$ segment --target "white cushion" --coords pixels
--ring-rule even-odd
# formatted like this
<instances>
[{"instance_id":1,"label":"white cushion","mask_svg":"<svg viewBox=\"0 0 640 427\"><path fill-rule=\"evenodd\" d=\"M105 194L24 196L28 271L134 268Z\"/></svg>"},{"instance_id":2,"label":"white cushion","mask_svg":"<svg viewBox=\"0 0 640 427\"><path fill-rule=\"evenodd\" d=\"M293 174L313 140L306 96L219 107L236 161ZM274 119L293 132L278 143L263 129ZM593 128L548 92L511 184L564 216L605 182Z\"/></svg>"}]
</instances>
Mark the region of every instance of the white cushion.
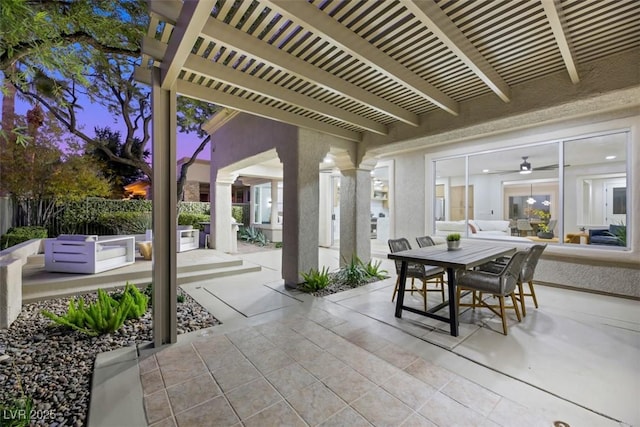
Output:
<instances>
[{"instance_id":1,"label":"white cushion","mask_svg":"<svg viewBox=\"0 0 640 427\"><path fill-rule=\"evenodd\" d=\"M498 231L505 232L509 231L509 225L510 225L509 221L499 220L473 220L477 225L481 231Z\"/></svg>"},{"instance_id":2,"label":"white cushion","mask_svg":"<svg viewBox=\"0 0 640 427\"><path fill-rule=\"evenodd\" d=\"M100 245L100 249L96 254L96 261L100 261L113 258L120 256L125 256L127 248L124 246L106 246Z\"/></svg>"},{"instance_id":3,"label":"white cushion","mask_svg":"<svg viewBox=\"0 0 640 427\"><path fill-rule=\"evenodd\" d=\"M99 236L95 235L80 235L66 234L62 234L57 237L57 240L76 241L97 241Z\"/></svg>"},{"instance_id":4,"label":"white cushion","mask_svg":"<svg viewBox=\"0 0 640 427\"><path fill-rule=\"evenodd\" d=\"M444 231L464 233L468 227L464 221L436 221L436 230L440 231Z\"/></svg>"}]
</instances>

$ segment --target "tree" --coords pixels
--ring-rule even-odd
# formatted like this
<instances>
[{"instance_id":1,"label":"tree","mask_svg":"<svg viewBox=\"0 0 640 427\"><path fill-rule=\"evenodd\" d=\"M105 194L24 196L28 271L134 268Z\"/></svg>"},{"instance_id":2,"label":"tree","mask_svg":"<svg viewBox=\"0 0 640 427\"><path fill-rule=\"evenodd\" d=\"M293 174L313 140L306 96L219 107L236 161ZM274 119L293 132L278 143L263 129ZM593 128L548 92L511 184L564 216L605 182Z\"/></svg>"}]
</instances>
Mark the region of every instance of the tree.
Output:
<instances>
[{"instance_id":1,"label":"tree","mask_svg":"<svg viewBox=\"0 0 640 427\"><path fill-rule=\"evenodd\" d=\"M109 192L109 182L99 174L99 170L91 158L75 151L78 146L77 142L64 138L62 131L51 117L47 119L37 107L29 111L27 128L31 143L25 145L13 144L6 147L0 154L0 160L4 166L0 173L0 186L27 215L27 225L38 225L45 226L64 202L81 200L90 196L106 196ZM69 146L69 152L63 152L58 146Z\"/></svg>"},{"instance_id":2,"label":"tree","mask_svg":"<svg viewBox=\"0 0 640 427\"><path fill-rule=\"evenodd\" d=\"M0 4L0 68L4 76L2 88L3 96L3 130L0 141L13 140L22 135L13 122L13 115L15 100L15 89L28 85L36 73L49 71L63 78L86 83L84 76L93 56L98 53L106 55L120 55L124 54L136 56L140 55L140 44L148 19L145 0L122 0L115 2L108 0L88 0L78 1L56 0L3 0Z\"/></svg>"},{"instance_id":3,"label":"tree","mask_svg":"<svg viewBox=\"0 0 640 427\"><path fill-rule=\"evenodd\" d=\"M93 157L101 168L103 175L111 182L111 196L115 198L121 198L124 192L122 187L145 178L140 169L111 160L102 150L92 145L85 148L86 154ZM119 131L115 131L107 127L96 127L95 130L96 139L106 146L110 150L118 156L124 155L124 145L121 140L121 135ZM132 151L135 156L147 159L150 154L142 145L142 141L134 137Z\"/></svg>"},{"instance_id":4,"label":"tree","mask_svg":"<svg viewBox=\"0 0 640 427\"><path fill-rule=\"evenodd\" d=\"M151 137L149 126L151 118L148 88L142 87L134 81L134 68L140 61L140 42L147 26L146 1L134 0L116 2L97 0L78 2L51 1L33 2L22 0L11 0L3 4L3 23L11 29L8 39L0 45L0 67L19 92L51 111L66 130L102 152L108 160L139 169L152 181L151 167L143 156L144 150L135 150L136 145L146 147ZM97 135L92 136L83 131L77 119L77 112L82 110L82 98L104 105L115 116L119 117L125 126L122 149L117 153ZM196 132L204 139L189 161L182 166L177 195L181 198L187 169L210 140L198 127L217 110L216 106L184 98L180 101L179 126L183 132ZM39 22L45 19L44 28L50 28L49 33L39 27L31 30L32 24L24 26L27 22ZM7 74L10 67L19 64L19 71ZM32 41L27 47L23 40Z\"/></svg>"}]
</instances>

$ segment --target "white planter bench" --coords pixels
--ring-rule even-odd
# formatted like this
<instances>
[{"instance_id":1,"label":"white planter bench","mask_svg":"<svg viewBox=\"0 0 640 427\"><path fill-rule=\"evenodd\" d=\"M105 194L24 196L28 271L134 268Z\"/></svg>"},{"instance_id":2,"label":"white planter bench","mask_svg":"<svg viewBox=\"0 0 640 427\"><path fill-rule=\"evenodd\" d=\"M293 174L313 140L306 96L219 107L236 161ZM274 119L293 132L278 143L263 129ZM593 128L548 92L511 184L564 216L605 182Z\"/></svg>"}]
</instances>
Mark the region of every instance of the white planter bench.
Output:
<instances>
[{"instance_id":1,"label":"white planter bench","mask_svg":"<svg viewBox=\"0 0 640 427\"><path fill-rule=\"evenodd\" d=\"M84 274L94 274L135 263L135 236L107 236L100 238L96 236L74 235L62 235L57 238L45 239L45 270L51 272L79 273Z\"/></svg>"}]
</instances>

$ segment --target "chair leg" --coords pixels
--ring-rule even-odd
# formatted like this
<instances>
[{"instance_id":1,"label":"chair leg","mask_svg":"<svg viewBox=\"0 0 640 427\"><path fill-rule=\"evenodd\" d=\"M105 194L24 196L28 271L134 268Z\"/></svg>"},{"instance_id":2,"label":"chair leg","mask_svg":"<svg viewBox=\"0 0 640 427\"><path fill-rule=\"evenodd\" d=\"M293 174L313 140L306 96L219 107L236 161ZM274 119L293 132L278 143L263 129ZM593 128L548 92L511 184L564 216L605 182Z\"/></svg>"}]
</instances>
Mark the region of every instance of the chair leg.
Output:
<instances>
[{"instance_id":1,"label":"chair leg","mask_svg":"<svg viewBox=\"0 0 640 427\"><path fill-rule=\"evenodd\" d=\"M524 290L523 292L524 284L520 281L518 281L518 285L519 299L521 306L522 312L522 316L526 318L526 309L524 297Z\"/></svg>"},{"instance_id":2,"label":"chair leg","mask_svg":"<svg viewBox=\"0 0 640 427\"><path fill-rule=\"evenodd\" d=\"M516 316L519 322L523 321L518 307L518 303L514 292L512 292L510 296L511 296L513 307L516 313Z\"/></svg>"},{"instance_id":3,"label":"chair leg","mask_svg":"<svg viewBox=\"0 0 640 427\"><path fill-rule=\"evenodd\" d=\"M398 291L399 287L399 283L400 277L398 276L396 281L394 290L393 294L392 299L391 301L393 302Z\"/></svg>"},{"instance_id":4,"label":"chair leg","mask_svg":"<svg viewBox=\"0 0 640 427\"><path fill-rule=\"evenodd\" d=\"M505 309L505 305L504 296L498 296L499 302L501 319L502 319L503 332L506 337L507 333L507 326Z\"/></svg>"},{"instance_id":5,"label":"chair leg","mask_svg":"<svg viewBox=\"0 0 640 427\"><path fill-rule=\"evenodd\" d=\"M424 301L424 311L427 311L427 281L426 279L422 279L423 285L422 290L421 294L422 293Z\"/></svg>"},{"instance_id":6,"label":"chair leg","mask_svg":"<svg viewBox=\"0 0 640 427\"><path fill-rule=\"evenodd\" d=\"M533 281L534 280L532 280L528 282L530 293L533 299L535 307L538 308L538 304L534 288Z\"/></svg>"}]
</instances>

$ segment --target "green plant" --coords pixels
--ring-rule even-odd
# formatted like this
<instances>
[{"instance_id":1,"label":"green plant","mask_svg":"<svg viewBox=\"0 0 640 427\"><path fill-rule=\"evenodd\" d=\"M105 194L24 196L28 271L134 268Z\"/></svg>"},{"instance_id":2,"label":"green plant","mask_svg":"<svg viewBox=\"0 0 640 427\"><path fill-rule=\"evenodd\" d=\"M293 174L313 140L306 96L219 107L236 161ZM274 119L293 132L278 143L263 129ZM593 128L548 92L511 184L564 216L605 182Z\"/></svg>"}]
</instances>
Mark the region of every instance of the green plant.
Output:
<instances>
[{"instance_id":1,"label":"green plant","mask_svg":"<svg viewBox=\"0 0 640 427\"><path fill-rule=\"evenodd\" d=\"M361 284L366 282L369 277L362 261L356 256L354 256L349 263L345 263L344 267L341 267L337 274L338 279L351 287L355 287Z\"/></svg>"},{"instance_id":2,"label":"green plant","mask_svg":"<svg viewBox=\"0 0 640 427\"><path fill-rule=\"evenodd\" d=\"M148 305L148 297L128 282L123 293L114 297L109 296L104 290L99 289L97 301L86 306L83 299L71 299L66 314L59 316L46 310L42 310L42 314L59 324L92 336L115 332L123 325L125 320L139 317L146 312Z\"/></svg>"},{"instance_id":3,"label":"green plant","mask_svg":"<svg viewBox=\"0 0 640 427\"><path fill-rule=\"evenodd\" d=\"M446 240L449 241L459 241L461 237L462 236L458 233L451 233L446 236Z\"/></svg>"},{"instance_id":4,"label":"green plant","mask_svg":"<svg viewBox=\"0 0 640 427\"><path fill-rule=\"evenodd\" d=\"M265 235L260 230L253 227L240 227L240 238L245 241L261 246L268 244L268 241Z\"/></svg>"},{"instance_id":5,"label":"green plant","mask_svg":"<svg viewBox=\"0 0 640 427\"><path fill-rule=\"evenodd\" d=\"M12 399L6 401L8 402L0 402L0 426L7 427L27 427L31 425L31 420L33 405L33 398L24 394L21 378L15 366L15 362L13 362L13 369L16 374L17 383L16 384L20 393L19 397Z\"/></svg>"},{"instance_id":6,"label":"green plant","mask_svg":"<svg viewBox=\"0 0 640 427\"><path fill-rule=\"evenodd\" d=\"M204 231L204 226L200 223L206 222L210 222L210 215L206 214L192 213L181 213L178 217L178 225L192 225L195 229L199 229L200 231Z\"/></svg>"},{"instance_id":7,"label":"green plant","mask_svg":"<svg viewBox=\"0 0 640 427\"><path fill-rule=\"evenodd\" d=\"M381 279L386 278L387 270L381 269L381 261L373 261L371 258L367 263L363 265L364 270L369 278Z\"/></svg>"},{"instance_id":8,"label":"green plant","mask_svg":"<svg viewBox=\"0 0 640 427\"><path fill-rule=\"evenodd\" d=\"M110 229L116 234L143 234L146 230L151 228L152 223L151 212L111 212L100 214L98 218L98 222Z\"/></svg>"},{"instance_id":9,"label":"green plant","mask_svg":"<svg viewBox=\"0 0 640 427\"><path fill-rule=\"evenodd\" d=\"M622 222L621 222L614 228L614 232L613 234L617 237L619 241L621 246L627 246L627 232L626 225Z\"/></svg>"},{"instance_id":10,"label":"green plant","mask_svg":"<svg viewBox=\"0 0 640 427\"><path fill-rule=\"evenodd\" d=\"M242 206L232 206L232 216L237 223L242 224L244 223L244 210Z\"/></svg>"},{"instance_id":11,"label":"green plant","mask_svg":"<svg viewBox=\"0 0 640 427\"><path fill-rule=\"evenodd\" d=\"M185 295L179 294L177 296L177 302L180 303L184 303L186 299Z\"/></svg>"},{"instance_id":12,"label":"green plant","mask_svg":"<svg viewBox=\"0 0 640 427\"><path fill-rule=\"evenodd\" d=\"M308 273L301 273L302 278L304 279L304 283L300 285L299 289L305 292L315 292L322 289L326 288L330 284L330 280L329 271L327 267L323 267L322 270L310 269Z\"/></svg>"},{"instance_id":13,"label":"green plant","mask_svg":"<svg viewBox=\"0 0 640 427\"><path fill-rule=\"evenodd\" d=\"M26 226L24 227L20 227L10 228L0 239L0 249L4 249L32 239L47 238L47 232L46 228L37 226Z\"/></svg>"}]
</instances>

